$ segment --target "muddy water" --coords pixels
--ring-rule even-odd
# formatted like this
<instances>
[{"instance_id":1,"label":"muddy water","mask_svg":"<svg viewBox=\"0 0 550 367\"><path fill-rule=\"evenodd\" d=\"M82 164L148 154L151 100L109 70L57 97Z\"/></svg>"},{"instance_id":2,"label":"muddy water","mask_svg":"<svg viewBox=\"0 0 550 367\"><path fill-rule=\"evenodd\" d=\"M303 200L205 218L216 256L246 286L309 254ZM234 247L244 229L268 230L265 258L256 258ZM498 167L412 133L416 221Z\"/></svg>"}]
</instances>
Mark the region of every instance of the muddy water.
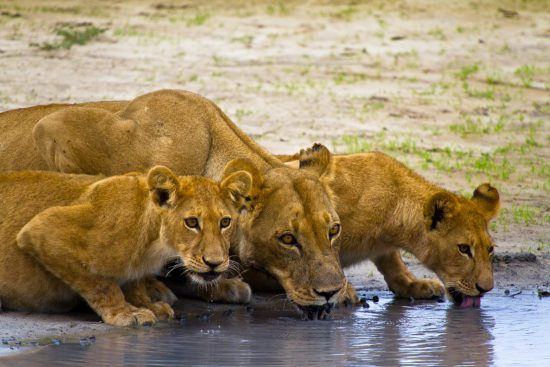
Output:
<instances>
[{"instance_id":1,"label":"muddy water","mask_svg":"<svg viewBox=\"0 0 550 367\"><path fill-rule=\"evenodd\" d=\"M343 308L333 311L332 321L301 321L291 306L282 302L260 298L253 307L222 305L210 306L202 302L186 300L177 304L177 311L184 318L180 321L144 329L131 329L74 344L66 343L38 348L34 351L0 358L0 366L70 366L81 365L110 366L122 364L156 366L199 365L231 366L235 365L316 366L378 365L385 366L443 365L502 366L550 365L550 299L540 299L530 291L511 298L497 292L483 298L481 309L457 309L448 303L395 300L389 294L379 293L379 303L369 302L369 308ZM373 293L366 293L367 298L372 298Z\"/></svg>"}]
</instances>

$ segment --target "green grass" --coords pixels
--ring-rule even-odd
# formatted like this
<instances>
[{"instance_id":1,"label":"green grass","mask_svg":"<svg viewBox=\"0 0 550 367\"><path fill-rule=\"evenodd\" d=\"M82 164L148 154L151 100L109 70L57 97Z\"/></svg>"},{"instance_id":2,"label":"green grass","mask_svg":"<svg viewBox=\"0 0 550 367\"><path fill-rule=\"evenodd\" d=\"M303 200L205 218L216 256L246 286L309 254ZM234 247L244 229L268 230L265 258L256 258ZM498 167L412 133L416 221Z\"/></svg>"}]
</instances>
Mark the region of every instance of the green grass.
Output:
<instances>
[{"instance_id":1,"label":"green grass","mask_svg":"<svg viewBox=\"0 0 550 367\"><path fill-rule=\"evenodd\" d=\"M354 18L358 12L357 8L353 6L347 6L347 7L340 9L329 14L329 16L336 19L343 20L348 22L354 19Z\"/></svg>"},{"instance_id":2,"label":"green grass","mask_svg":"<svg viewBox=\"0 0 550 367\"><path fill-rule=\"evenodd\" d=\"M490 87L485 89L472 89L466 81L465 80L462 84L462 86L464 91L469 97L485 99L493 100L495 97L495 92L494 88Z\"/></svg>"},{"instance_id":3,"label":"green grass","mask_svg":"<svg viewBox=\"0 0 550 367\"><path fill-rule=\"evenodd\" d=\"M339 72L334 76L333 80L336 85L347 84L351 84L359 82L367 79L367 75L363 73L353 73Z\"/></svg>"},{"instance_id":4,"label":"green grass","mask_svg":"<svg viewBox=\"0 0 550 367\"><path fill-rule=\"evenodd\" d=\"M71 26L62 26L55 29L55 33L60 39L53 42L46 42L38 45L39 49L46 50L69 49L76 45L85 45L107 30L93 25L83 27Z\"/></svg>"},{"instance_id":5,"label":"green grass","mask_svg":"<svg viewBox=\"0 0 550 367\"><path fill-rule=\"evenodd\" d=\"M537 223L536 216L539 210L537 208L525 206L512 207L512 214L514 222L518 224L532 225Z\"/></svg>"},{"instance_id":6,"label":"green grass","mask_svg":"<svg viewBox=\"0 0 550 367\"><path fill-rule=\"evenodd\" d=\"M418 166L424 170L435 168L437 171L450 173L460 171L468 178L479 174L504 181L508 180L517 169L502 152L483 153L476 153L470 150L465 151L455 148L448 147L438 148L425 148L418 145L417 141L411 138L397 138L387 139L384 131L370 138L353 135L345 135L333 142L336 151L342 151L346 153L355 153L379 150L393 156L398 159L415 158L413 167Z\"/></svg>"},{"instance_id":7,"label":"green grass","mask_svg":"<svg viewBox=\"0 0 550 367\"><path fill-rule=\"evenodd\" d=\"M279 1L275 4L272 4L268 5L266 10L269 15L289 15L290 13L290 9L285 5L284 1Z\"/></svg>"},{"instance_id":8,"label":"green grass","mask_svg":"<svg viewBox=\"0 0 550 367\"><path fill-rule=\"evenodd\" d=\"M482 121L482 119L478 117L475 119L469 116L466 116L464 122L449 124L449 130L462 136L463 138L469 135L478 134L480 135L492 133L498 133L502 131L505 125L505 117L501 116L496 122L491 119L487 122Z\"/></svg>"}]
</instances>

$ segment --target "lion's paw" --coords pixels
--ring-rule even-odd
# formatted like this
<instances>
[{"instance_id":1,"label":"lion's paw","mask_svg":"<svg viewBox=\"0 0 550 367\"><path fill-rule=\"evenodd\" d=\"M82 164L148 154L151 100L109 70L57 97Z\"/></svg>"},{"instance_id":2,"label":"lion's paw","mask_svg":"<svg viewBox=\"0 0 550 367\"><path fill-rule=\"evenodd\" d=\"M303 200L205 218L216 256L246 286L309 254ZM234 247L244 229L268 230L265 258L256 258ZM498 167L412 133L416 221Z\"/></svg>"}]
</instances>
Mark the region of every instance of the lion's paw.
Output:
<instances>
[{"instance_id":1,"label":"lion's paw","mask_svg":"<svg viewBox=\"0 0 550 367\"><path fill-rule=\"evenodd\" d=\"M173 305L177 300L177 296L163 283L161 281L155 280L155 283L147 288L148 296L154 301L164 302L169 305Z\"/></svg>"},{"instance_id":2,"label":"lion's paw","mask_svg":"<svg viewBox=\"0 0 550 367\"><path fill-rule=\"evenodd\" d=\"M103 319L105 323L116 326L134 326L151 325L157 321L157 317L155 315L151 310L144 308L130 308L123 311L109 315L105 315Z\"/></svg>"},{"instance_id":3,"label":"lion's paw","mask_svg":"<svg viewBox=\"0 0 550 367\"><path fill-rule=\"evenodd\" d=\"M435 297L443 297L445 293L445 289L439 280L435 279L416 279L410 284L409 289L409 296L410 296L416 299L431 299Z\"/></svg>"},{"instance_id":4,"label":"lion's paw","mask_svg":"<svg viewBox=\"0 0 550 367\"><path fill-rule=\"evenodd\" d=\"M359 303L360 301L355 290L353 286L348 283L346 286L346 290L343 294L341 303L355 305Z\"/></svg>"},{"instance_id":5,"label":"lion's paw","mask_svg":"<svg viewBox=\"0 0 550 367\"><path fill-rule=\"evenodd\" d=\"M245 304L250 302L252 293L250 286L246 283L240 279L236 278L226 279L221 280L210 295L210 300L215 301L229 303L234 303Z\"/></svg>"},{"instance_id":6,"label":"lion's paw","mask_svg":"<svg viewBox=\"0 0 550 367\"><path fill-rule=\"evenodd\" d=\"M149 309L155 314L158 319L163 320L170 320L174 318L174 311L172 307L167 303L162 301L158 301L148 306Z\"/></svg>"}]
</instances>

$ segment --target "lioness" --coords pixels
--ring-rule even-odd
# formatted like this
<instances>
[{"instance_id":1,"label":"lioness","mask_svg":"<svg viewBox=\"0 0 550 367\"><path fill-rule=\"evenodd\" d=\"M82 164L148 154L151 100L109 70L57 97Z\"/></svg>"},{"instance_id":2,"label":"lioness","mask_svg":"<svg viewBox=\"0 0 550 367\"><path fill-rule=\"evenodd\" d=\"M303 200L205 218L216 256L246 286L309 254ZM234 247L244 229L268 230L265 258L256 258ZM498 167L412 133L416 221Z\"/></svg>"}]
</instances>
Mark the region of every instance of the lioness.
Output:
<instances>
[{"instance_id":1,"label":"lioness","mask_svg":"<svg viewBox=\"0 0 550 367\"><path fill-rule=\"evenodd\" d=\"M495 247L488 231L488 223L496 215L499 208L499 192L487 183L478 186L471 199L464 198L429 182L396 160L380 152L370 152L357 154L333 156L320 180L328 187L342 224L343 233L338 242L342 266L347 267L368 259L372 260L383 275L390 289L400 297L429 298L442 295L446 292L439 281L431 279L417 279L407 269L398 250L403 249L413 254L427 267L435 272L443 282L448 292L456 304L464 306L479 305L481 296L493 288L492 255ZM278 157L290 165L298 167L302 156L309 153L304 150L300 155Z\"/></svg>"},{"instance_id":2,"label":"lioness","mask_svg":"<svg viewBox=\"0 0 550 367\"><path fill-rule=\"evenodd\" d=\"M324 146L304 157L302 167L298 170L286 166L240 131L214 103L194 93L172 90L162 90L141 96L129 102L100 102L93 104L39 106L0 113L0 170L40 169L76 173L115 175L134 170L144 170L155 164L164 164L179 174L202 175L216 179L220 178L227 163L233 159L238 159L228 166L229 171L247 170L253 177L252 189L239 220L240 226L231 242L233 249L243 264L270 274L283 286L288 296L295 304L321 312L326 306L355 296L348 286L339 263L338 250L334 243L340 232L339 219L322 184L317 177L325 170L330 154Z\"/></svg>"},{"instance_id":3,"label":"lioness","mask_svg":"<svg viewBox=\"0 0 550 367\"><path fill-rule=\"evenodd\" d=\"M242 197L247 196L252 184L250 174L241 171L230 174L220 184L203 177L179 177L166 167L156 166L146 175L133 174L108 178L47 172L25 171L0 174L0 297L4 307L10 309L45 312L63 312L73 307L81 296L106 323L121 326L151 323L160 318L173 318L173 311L168 302L173 301L173 294L152 276L170 259L181 259L192 279L201 283L209 283L219 278L229 267L229 240L235 229L236 209L242 205Z\"/></svg>"}]
</instances>

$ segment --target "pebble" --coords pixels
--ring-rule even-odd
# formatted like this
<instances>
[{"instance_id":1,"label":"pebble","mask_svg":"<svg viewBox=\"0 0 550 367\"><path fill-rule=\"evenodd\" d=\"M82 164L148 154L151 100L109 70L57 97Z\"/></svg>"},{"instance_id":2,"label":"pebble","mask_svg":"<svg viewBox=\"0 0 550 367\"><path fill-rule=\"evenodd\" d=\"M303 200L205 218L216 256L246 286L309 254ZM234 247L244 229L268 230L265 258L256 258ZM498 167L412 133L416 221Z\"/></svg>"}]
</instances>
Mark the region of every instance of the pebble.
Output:
<instances>
[{"instance_id":1,"label":"pebble","mask_svg":"<svg viewBox=\"0 0 550 367\"><path fill-rule=\"evenodd\" d=\"M251 305L246 305L245 310L247 311L245 312L251 313L255 310L254 309Z\"/></svg>"},{"instance_id":2,"label":"pebble","mask_svg":"<svg viewBox=\"0 0 550 367\"><path fill-rule=\"evenodd\" d=\"M57 339L52 339L51 342L53 345L61 345L61 340Z\"/></svg>"},{"instance_id":3,"label":"pebble","mask_svg":"<svg viewBox=\"0 0 550 367\"><path fill-rule=\"evenodd\" d=\"M508 289L507 288L504 292L505 295L509 295L510 294L510 290Z\"/></svg>"},{"instance_id":4,"label":"pebble","mask_svg":"<svg viewBox=\"0 0 550 367\"><path fill-rule=\"evenodd\" d=\"M376 295L375 295L372 297L372 301L376 303L379 301L379 297Z\"/></svg>"}]
</instances>

